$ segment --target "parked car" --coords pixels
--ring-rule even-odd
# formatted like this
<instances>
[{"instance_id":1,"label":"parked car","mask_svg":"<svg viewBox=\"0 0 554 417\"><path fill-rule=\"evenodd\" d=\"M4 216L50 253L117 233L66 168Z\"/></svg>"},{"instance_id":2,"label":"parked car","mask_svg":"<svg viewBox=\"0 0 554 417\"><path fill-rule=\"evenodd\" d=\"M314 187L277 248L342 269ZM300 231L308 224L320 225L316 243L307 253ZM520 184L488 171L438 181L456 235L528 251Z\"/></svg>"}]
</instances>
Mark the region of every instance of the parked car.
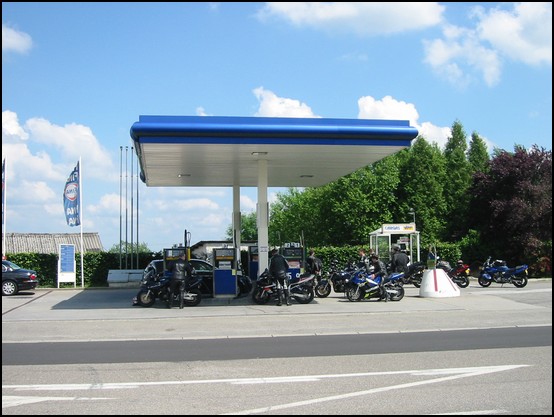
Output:
<instances>
[{"instance_id":1,"label":"parked car","mask_svg":"<svg viewBox=\"0 0 554 417\"><path fill-rule=\"evenodd\" d=\"M2 296L9 296L14 295L23 290L32 290L36 288L38 284L38 279L36 271L22 268L16 264L7 260L2 260Z\"/></svg>"},{"instance_id":2,"label":"parked car","mask_svg":"<svg viewBox=\"0 0 554 417\"><path fill-rule=\"evenodd\" d=\"M213 265L205 260L199 259L190 259L189 261L195 270L196 274L202 277L204 282L202 293L203 296L213 296ZM252 284L251 279L247 276L239 273L238 278L238 284L239 296L245 295L249 294L252 288ZM149 263L145 269L144 274L148 274L152 269L156 276L162 276L166 273L170 273L168 271L164 271L164 265L163 260L154 260Z\"/></svg>"}]
</instances>

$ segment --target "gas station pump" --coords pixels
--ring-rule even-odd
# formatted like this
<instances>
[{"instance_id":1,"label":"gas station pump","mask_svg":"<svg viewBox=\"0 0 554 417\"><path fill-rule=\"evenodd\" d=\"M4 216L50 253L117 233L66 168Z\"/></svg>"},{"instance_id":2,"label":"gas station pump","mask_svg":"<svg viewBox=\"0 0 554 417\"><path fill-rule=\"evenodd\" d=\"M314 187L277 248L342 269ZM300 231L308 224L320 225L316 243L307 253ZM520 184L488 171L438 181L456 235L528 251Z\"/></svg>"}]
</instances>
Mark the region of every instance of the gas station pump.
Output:
<instances>
[{"instance_id":1,"label":"gas station pump","mask_svg":"<svg viewBox=\"0 0 554 417\"><path fill-rule=\"evenodd\" d=\"M300 243L285 243L282 249L282 254L285 258L289 264L289 279L293 278L297 278L304 273L304 249Z\"/></svg>"},{"instance_id":2,"label":"gas station pump","mask_svg":"<svg viewBox=\"0 0 554 417\"><path fill-rule=\"evenodd\" d=\"M170 265L170 263L175 261L184 253L186 253L186 248L182 246L178 246L180 247L168 248L163 250L163 258L164 272L168 272Z\"/></svg>"},{"instance_id":3,"label":"gas station pump","mask_svg":"<svg viewBox=\"0 0 554 417\"><path fill-rule=\"evenodd\" d=\"M248 249L248 266L249 278L254 282L257 280L259 264L258 253L258 246L249 246Z\"/></svg>"},{"instance_id":4,"label":"gas station pump","mask_svg":"<svg viewBox=\"0 0 554 417\"><path fill-rule=\"evenodd\" d=\"M237 276L237 267L236 252L235 248L215 248L213 251L213 263L214 267L213 272L213 289L214 297L235 297L238 295Z\"/></svg>"}]
</instances>

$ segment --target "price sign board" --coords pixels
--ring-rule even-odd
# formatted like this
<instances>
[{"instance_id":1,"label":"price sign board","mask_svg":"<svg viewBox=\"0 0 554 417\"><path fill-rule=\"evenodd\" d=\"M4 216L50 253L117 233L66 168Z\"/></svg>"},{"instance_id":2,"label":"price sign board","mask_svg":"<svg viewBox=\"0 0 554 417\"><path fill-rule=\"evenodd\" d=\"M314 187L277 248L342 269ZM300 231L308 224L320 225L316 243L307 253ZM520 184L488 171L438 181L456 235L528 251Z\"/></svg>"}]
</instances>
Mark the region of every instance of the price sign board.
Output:
<instances>
[{"instance_id":1,"label":"price sign board","mask_svg":"<svg viewBox=\"0 0 554 417\"><path fill-rule=\"evenodd\" d=\"M58 270L58 289L60 283L73 283L76 288L76 270L75 249L75 245L69 244L60 244L59 247Z\"/></svg>"}]
</instances>

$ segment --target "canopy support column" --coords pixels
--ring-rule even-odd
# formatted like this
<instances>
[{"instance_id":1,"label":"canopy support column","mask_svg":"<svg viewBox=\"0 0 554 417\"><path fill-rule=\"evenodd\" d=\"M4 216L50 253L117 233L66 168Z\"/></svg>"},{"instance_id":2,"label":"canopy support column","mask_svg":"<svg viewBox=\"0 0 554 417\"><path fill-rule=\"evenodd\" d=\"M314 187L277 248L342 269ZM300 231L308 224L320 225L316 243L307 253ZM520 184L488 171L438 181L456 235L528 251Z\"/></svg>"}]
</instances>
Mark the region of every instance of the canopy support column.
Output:
<instances>
[{"instance_id":1,"label":"canopy support column","mask_svg":"<svg viewBox=\"0 0 554 417\"><path fill-rule=\"evenodd\" d=\"M269 212L267 195L268 183L268 167L267 160L263 159L258 159L258 190L257 216L258 238L258 276L268 267L268 253L269 249L268 232Z\"/></svg>"}]
</instances>

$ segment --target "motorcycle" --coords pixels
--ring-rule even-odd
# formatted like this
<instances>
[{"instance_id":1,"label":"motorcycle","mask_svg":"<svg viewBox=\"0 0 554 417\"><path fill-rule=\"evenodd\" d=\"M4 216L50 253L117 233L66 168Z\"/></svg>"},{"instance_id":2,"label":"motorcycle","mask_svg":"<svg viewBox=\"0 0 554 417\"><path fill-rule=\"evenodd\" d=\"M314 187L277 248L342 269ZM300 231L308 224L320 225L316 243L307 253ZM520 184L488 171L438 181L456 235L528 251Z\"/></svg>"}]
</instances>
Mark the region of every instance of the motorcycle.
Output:
<instances>
[{"instance_id":1,"label":"motorcycle","mask_svg":"<svg viewBox=\"0 0 554 417\"><path fill-rule=\"evenodd\" d=\"M483 287L486 287L490 286L492 282L503 284L512 284L518 288L522 288L526 286L528 282L528 265L524 264L511 268L507 266L505 261L499 260L491 261L490 255L482 266L478 279L478 283Z\"/></svg>"},{"instance_id":2,"label":"motorcycle","mask_svg":"<svg viewBox=\"0 0 554 417\"><path fill-rule=\"evenodd\" d=\"M158 274L154 271L147 271L143 277L139 290L136 296L133 300L133 305L139 305L143 307L151 307L157 299L167 303L170 293L171 274L165 273ZM174 292L171 304L172 306L176 301L181 309L186 306L195 306L201 303L202 293L203 278L196 275L194 275L190 278L180 285L179 291Z\"/></svg>"},{"instance_id":3,"label":"motorcycle","mask_svg":"<svg viewBox=\"0 0 554 417\"><path fill-rule=\"evenodd\" d=\"M470 271L469 265L465 264L462 262L457 264L456 268L452 268L449 262L438 259L436 267L444 270L452 281L457 284L461 288L466 288L470 283L469 279Z\"/></svg>"},{"instance_id":4,"label":"motorcycle","mask_svg":"<svg viewBox=\"0 0 554 417\"><path fill-rule=\"evenodd\" d=\"M420 288L421 286L424 271L426 268L426 262L415 262L417 263L412 263L408 265L408 271L404 275L402 279L404 284L413 284L416 288Z\"/></svg>"},{"instance_id":5,"label":"motorcycle","mask_svg":"<svg viewBox=\"0 0 554 417\"><path fill-rule=\"evenodd\" d=\"M277 286L277 280L270 276L268 269L266 268L256 281L252 293L252 298L253 302L260 305L264 305L271 301L278 301L279 293ZM299 277L289 279L289 291L291 298L301 304L308 304L313 300L315 295L313 286L314 274L304 274Z\"/></svg>"},{"instance_id":6,"label":"motorcycle","mask_svg":"<svg viewBox=\"0 0 554 417\"><path fill-rule=\"evenodd\" d=\"M338 260L332 261L328 275L320 280L315 287L315 295L320 298L324 298L329 296L332 290L337 293L345 293L346 284L350 278L355 268L352 264L347 265L345 269L341 270L338 269Z\"/></svg>"},{"instance_id":7,"label":"motorcycle","mask_svg":"<svg viewBox=\"0 0 554 417\"><path fill-rule=\"evenodd\" d=\"M399 301L404 297L405 291L403 287L403 281L404 273L393 273L385 278L381 275L370 279L371 271L367 272L364 267L355 272L352 278L349 282L346 291L346 295L349 301L359 301L363 299L377 298L384 301Z\"/></svg>"}]
</instances>

